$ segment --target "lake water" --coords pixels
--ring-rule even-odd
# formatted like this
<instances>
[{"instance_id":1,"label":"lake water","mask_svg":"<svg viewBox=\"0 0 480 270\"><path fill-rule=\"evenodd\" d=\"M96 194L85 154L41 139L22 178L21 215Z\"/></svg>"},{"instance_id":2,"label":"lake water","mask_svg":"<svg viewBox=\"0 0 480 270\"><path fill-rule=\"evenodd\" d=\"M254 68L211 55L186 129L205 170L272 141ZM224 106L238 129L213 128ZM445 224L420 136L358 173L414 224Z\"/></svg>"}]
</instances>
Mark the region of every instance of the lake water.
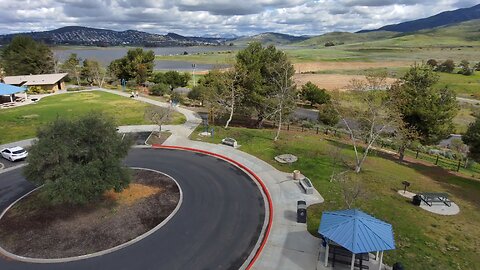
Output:
<instances>
[{"instance_id":1,"label":"lake water","mask_svg":"<svg viewBox=\"0 0 480 270\"><path fill-rule=\"evenodd\" d=\"M112 61L124 56L130 48L126 47L109 47L105 48L93 47L92 48L86 47L76 48L71 49L59 48L53 50L55 56L61 61L65 60L72 53L76 53L81 59L95 59L102 63L105 67ZM193 54L207 52L228 51L238 49L230 46L194 46L192 47L171 47L149 48L142 48L145 50L153 50L156 55L179 55L184 53ZM192 71L192 62L176 61L159 61L155 60L155 70L167 70L188 71ZM200 71L213 69L214 68L221 68L226 66L221 66L209 64L199 64L195 63L196 69Z\"/></svg>"}]
</instances>

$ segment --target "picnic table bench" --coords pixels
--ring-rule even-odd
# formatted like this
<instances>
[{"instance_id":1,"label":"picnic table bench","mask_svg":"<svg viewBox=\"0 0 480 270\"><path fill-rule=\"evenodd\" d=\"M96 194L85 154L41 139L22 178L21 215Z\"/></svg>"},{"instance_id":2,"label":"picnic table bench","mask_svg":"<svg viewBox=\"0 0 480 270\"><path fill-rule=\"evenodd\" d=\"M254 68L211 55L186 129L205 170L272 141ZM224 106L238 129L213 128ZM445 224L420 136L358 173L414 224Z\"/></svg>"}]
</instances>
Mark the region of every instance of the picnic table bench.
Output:
<instances>
[{"instance_id":1,"label":"picnic table bench","mask_svg":"<svg viewBox=\"0 0 480 270\"><path fill-rule=\"evenodd\" d=\"M342 264L351 265L352 253L352 252L339 245L330 244L329 255L329 257L332 261L332 267L336 266L335 265L335 262ZM354 266L359 268L362 269L369 269L368 265L363 265L363 261L369 261L369 254L367 253L361 253L359 254L355 254L355 259Z\"/></svg>"},{"instance_id":2,"label":"picnic table bench","mask_svg":"<svg viewBox=\"0 0 480 270\"><path fill-rule=\"evenodd\" d=\"M434 203L440 202L443 203L449 207L451 206L451 201L447 198L450 196L446 193L434 193L424 192L426 193L421 193L419 194L422 201L426 203L427 205L431 207L433 204Z\"/></svg>"}]
</instances>

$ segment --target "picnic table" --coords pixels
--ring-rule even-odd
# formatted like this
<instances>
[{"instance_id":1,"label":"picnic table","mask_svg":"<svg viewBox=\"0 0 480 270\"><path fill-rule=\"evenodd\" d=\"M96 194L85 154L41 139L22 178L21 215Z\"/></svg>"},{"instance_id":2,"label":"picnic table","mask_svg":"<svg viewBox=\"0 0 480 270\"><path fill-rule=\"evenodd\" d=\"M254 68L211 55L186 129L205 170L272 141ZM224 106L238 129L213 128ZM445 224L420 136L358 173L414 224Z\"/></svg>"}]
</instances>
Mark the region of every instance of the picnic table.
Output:
<instances>
[{"instance_id":1,"label":"picnic table","mask_svg":"<svg viewBox=\"0 0 480 270\"><path fill-rule=\"evenodd\" d=\"M419 194L422 201L426 203L427 205L431 207L433 204L434 203L440 202L443 203L449 207L451 206L451 201L447 198L450 196L446 193L438 193L424 192L426 193L421 193Z\"/></svg>"},{"instance_id":2,"label":"picnic table","mask_svg":"<svg viewBox=\"0 0 480 270\"><path fill-rule=\"evenodd\" d=\"M333 244L330 244L329 254L329 258L331 258L332 262L332 267L336 266L335 265L335 262L342 264L350 265L351 264L352 252L348 250L341 246ZM360 269L369 269L369 267L368 266L363 264L363 261L369 261L369 254L367 253L362 253L358 254L355 254L355 259L354 266L359 268Z\"/></svg>"}]
</instances>

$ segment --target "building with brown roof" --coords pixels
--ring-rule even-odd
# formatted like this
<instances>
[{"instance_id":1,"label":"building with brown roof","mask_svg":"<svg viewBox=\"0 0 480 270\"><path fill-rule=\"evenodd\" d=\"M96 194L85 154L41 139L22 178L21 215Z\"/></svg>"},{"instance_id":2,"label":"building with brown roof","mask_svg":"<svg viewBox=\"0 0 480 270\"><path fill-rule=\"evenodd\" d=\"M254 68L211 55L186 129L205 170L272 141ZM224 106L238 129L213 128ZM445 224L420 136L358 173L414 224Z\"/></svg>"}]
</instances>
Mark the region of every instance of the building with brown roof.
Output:
<instances>
[{"instance_id":1,"label":"building with brown roof","mask_svg":"<svg viewBox=\"0 0 480 270\"><path fill-rule=\"evenodd\" d=\"M3 79L4 83L16 86L25 86L29 87L36 86L40 87L46 91L53 92L66 89L65 86L64 80L68 73L59 73L55 74L47 74L31 75L9 76L5 76Z\"/></svg>"}]
</instances>

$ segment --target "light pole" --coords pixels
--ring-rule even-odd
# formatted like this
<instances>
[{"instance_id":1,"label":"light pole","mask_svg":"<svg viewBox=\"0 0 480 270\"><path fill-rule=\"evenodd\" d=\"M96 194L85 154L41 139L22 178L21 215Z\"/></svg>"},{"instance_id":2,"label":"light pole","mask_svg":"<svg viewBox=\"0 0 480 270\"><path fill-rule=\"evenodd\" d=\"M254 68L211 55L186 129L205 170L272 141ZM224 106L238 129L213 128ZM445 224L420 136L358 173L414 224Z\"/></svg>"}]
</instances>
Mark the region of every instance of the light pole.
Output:
<instances>
[{"instance_id":1,"label":"light pole","mask_svg":"<svg viewBox=\"0 0 480 270\"><path fill-rule=\"evenodd\" d=\"M193 86L195 87L196 86L195 73L196 64L194 62L192 65L193 73L192 71L193 79Z\"/></svg>"}]
</instances>

